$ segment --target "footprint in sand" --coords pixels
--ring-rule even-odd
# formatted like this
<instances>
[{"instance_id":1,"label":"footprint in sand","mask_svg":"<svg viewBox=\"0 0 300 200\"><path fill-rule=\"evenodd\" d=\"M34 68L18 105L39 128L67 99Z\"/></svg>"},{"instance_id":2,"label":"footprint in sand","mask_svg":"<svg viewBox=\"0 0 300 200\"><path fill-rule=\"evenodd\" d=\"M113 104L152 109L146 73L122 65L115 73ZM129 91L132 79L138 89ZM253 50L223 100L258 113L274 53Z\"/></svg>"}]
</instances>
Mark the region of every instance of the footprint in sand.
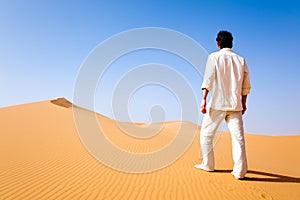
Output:
<instances>
[{"instance_id":1,"label":"footprint in sand","mask_svg":"<svg viewBox=\"0 0 300 200\"><path fill-rule=\"evenodd\" d=\"M210 184L214 187L220 190L227 191L233 191L237 189L238 187L237 185L227 184L226 184L220 180L209 180L209 184ZM258 199L267 200L273 200L273 197L261 188L257 187L250 187L251 192L254 196L258 196L260 198Z\"/></svg>"},{"instance_id":2,"label":"footprint in sand","mask_svg":"<svg viewBox=\"0 0 300 200\"><path fill-rule=\"evenodd\" d=\"M255 187L251 187L251 190L261 198L259 199L268 200L273 200L273 197L261 188Z\"/></svg>"}]
</instances>

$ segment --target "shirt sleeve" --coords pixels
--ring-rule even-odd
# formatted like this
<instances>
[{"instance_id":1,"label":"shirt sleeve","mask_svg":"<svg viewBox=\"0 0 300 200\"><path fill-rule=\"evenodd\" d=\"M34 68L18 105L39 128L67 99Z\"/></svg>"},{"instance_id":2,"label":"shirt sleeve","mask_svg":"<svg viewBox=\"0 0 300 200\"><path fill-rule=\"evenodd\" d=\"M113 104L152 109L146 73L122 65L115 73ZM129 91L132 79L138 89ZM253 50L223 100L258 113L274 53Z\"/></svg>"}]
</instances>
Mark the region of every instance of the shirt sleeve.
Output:
<instances>
[{"instance_id":1,"label":"shirt sleeve","mask_svg":"<svg viewBox=\"0 0 300 200\"><path fill-rule=\"evenodd\" d=\"M207 61L206 66L205 72L203 80L201 87L201 89L207 89L209 91L211 90L214 82L215 76L215 65L211 56L209 56Z\"/></svg>"},{"instance_id":2,"label":"shirt sleeve","mask_svg":"<svg viewBox=\"0 0 300 200\"><path fill-rule=\"evenodd\" d=\"M250 75L249 73L248 66L245 60L244 61L244 74L242 86L242 94L240 95L248 95L250 92L251 87L250 80Z\"/></svg>"}]
</instances>

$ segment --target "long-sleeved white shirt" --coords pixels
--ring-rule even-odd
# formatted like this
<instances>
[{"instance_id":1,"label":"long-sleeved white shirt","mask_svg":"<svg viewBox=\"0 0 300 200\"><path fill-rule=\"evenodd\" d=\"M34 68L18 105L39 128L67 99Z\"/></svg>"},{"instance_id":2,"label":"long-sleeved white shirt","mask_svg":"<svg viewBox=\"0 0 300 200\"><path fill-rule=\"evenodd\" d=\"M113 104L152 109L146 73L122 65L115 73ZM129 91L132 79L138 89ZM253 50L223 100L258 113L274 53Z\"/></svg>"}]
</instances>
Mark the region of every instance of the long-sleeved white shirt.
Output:
<instances>
[{"instance_id":1,"label":"long-sleeved white shirt","mask_svg":"<svg viewBox=\"0 0 300 200\"><path fill-rule=\"evenodd\" d=\"M204 78L201 88L203 89L205 88L210 91L212 90L211 98L207 106L215 110L230 111L239 111L243 110L241 100L241 95L247 95L250 91L250 87L251 89L248 67L244 58L240 56L235 53L229 48L224 48L219 51L213 53L209 55L209 58L206 66Z\"/></svg>"}]
</instances>

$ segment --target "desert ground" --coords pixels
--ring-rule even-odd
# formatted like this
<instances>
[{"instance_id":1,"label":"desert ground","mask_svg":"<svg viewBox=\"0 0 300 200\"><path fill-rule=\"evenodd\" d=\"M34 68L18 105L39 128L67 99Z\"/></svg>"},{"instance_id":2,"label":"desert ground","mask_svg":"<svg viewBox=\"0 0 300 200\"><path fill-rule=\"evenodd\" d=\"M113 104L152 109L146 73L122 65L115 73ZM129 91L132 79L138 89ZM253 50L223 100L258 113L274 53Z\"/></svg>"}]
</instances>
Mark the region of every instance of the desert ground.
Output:
<instances>
[{"instance_id":1,"label":"desert ground","mask_svg":"<svg viewBox=\"0 0 300 200\"><path fill-rule=\"evenodd\" d=\"M72 108L72 103L63 98L0 108L0 199L6 200L13 199L130 199L160 199L164 200L173 199L201 200L220 199L225 200L262 199L295 200L300 199L300 136L268 136L261 134L245 134L249 169L245 180L235 180L230 173L233 165L231 153L231 142L230 133L226 132L222 133L215 147L216 171L210 173L195 169L194 165L201 162L199 155L199 134L201 134L201 127L188 122L173 121L164 123L161 134L153 136L147 140L134 138L122 133L115 125L115 121L97 113L97 118L102 123L108 138L116 145L129 152L144 153L162 148L171 140L179 126L183 126L187 130L196 128L197 132L190 146L183 155L170 165L159 170L145 173L127 173L113 169L102 163L90 154L81 141L74 122ZM141 127L148 125L142 124L136 124Z\"/></svg>"}]
</instances>

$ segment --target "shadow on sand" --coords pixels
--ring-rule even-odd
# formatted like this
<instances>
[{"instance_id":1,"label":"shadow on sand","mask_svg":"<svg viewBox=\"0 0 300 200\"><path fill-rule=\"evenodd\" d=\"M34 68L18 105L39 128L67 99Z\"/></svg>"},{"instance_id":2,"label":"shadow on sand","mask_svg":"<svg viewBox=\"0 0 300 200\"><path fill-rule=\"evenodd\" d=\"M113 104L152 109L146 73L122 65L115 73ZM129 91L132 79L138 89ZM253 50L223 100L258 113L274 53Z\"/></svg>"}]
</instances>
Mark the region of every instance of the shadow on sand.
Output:
<instances>
[{"instance_id":1,"label":"shadow on sand","mask_svg":"<svg viewBox=\"0 0 300 200\"><path fill-rule=\"evenodd\" d=\"M283 182L296 183L300 183L300 178L298 177L294 177L282 175L265 172L258 171L252 170L248 170L247 174L250 175L250 174L255 175L264 176L266 177L247 177L247 176L243 179L241 180L246 181L255 181L272 182ZM213 172L220 173L229 173L233 170L216 170Z\"/></svg>"},{"instance_id":2,"label":"shadow on sand","mask_svg":"<svg viewBox=\"0 0 300 200\"><path fill-rule=\"evenodd\" d=\"M54 99L50 101L52 103L59 106L67 108L71 108L73 104L71 102L64 98L56 98L58 99Z\"/></svg>"}]
</instances>

